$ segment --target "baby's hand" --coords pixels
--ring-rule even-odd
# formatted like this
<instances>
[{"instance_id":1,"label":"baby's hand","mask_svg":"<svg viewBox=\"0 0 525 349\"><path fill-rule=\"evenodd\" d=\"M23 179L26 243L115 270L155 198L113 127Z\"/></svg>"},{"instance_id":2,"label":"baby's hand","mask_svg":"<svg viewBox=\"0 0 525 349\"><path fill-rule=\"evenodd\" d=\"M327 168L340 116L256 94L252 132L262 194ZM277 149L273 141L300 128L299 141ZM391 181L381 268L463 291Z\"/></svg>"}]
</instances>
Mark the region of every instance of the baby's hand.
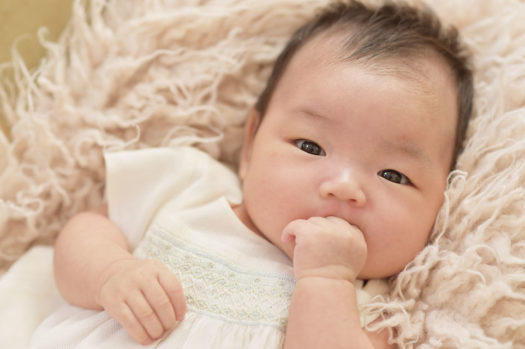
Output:
<instances>
[{"instance_id":1,"label":"baby's hand","mask_svg":"<svg viewBox=\"0 0 525 349\"><path fill-rule=\"evenodd\" d=\"M356 227L351 225L344 220L336 217L312 217L306 220L296 220L289 223L282 232L282 241L295 241L293 260L295 276L297 280L306 277L320 277L336 279L344 279L353 283L363 267L367 256L367 246L362 232Z\"/></svg>"},{"instance_id":2,"label":"baby's hand","mask_svg":"<svg viewBox=\"0 0 525 349\"><path fill-rule=\"evenodd\" d=\"M142 344L149 344L160 338L168 331L174 328L177 322L182 320L186 311L186 302L182 288L175 275L171 272L160 261L130 258L116 261L108 267L101 277L98 289L98 302L108 313L120 323L133 339Z\"/></svg>"}]
</instances>

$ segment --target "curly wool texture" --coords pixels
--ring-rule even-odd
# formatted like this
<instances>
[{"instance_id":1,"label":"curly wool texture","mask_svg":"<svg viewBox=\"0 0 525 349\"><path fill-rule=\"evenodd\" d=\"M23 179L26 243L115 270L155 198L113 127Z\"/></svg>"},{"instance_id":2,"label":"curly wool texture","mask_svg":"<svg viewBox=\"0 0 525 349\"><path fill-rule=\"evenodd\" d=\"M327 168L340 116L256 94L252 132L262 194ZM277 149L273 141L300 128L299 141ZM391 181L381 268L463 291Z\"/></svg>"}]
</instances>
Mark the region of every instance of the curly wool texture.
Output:
<instances>
[{"instance_id":1,"label":"curly wool texture","mask_svg":"<svg viewBox=\"0 0 525 349\"><path fill-rule=\"evenodd\" d=\"M58 43L43 42L49 53L36 72L28 72L17 57L1 70L14 69L17 87L5 84L0 87L1 104L11 130L10 136L0 135L0 261L5 266L16 259L35 241L52 241L67 219L80 210L98 205L103 201L104 183L103 151L184 144L194 145L233 166L241 143L242 125L257 96L263 88L274 60L293 31L328 1L282 0L213 0L79 1L74 3L71 21ZM427 0L445 22L455 24L474 54L476 98L474 119L470 122L466 147L450 180L445 202L439 215L429 244L405 270L392 279L392 290L386 299L377 299L367 307L383 314L383 320L375 324L377 328L392 327L391 339L402 348L518 348L525 346L525 160L525 4L517 0Z\"/></svg>"}]
</instances>

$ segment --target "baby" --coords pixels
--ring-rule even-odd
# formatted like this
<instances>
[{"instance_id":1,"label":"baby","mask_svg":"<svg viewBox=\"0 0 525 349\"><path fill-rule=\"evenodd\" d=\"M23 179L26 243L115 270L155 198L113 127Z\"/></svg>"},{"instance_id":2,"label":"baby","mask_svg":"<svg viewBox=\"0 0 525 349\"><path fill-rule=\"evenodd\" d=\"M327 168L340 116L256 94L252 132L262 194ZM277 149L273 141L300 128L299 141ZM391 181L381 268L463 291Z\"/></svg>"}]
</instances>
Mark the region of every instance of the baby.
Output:
<instances>
[{"instance_id":1,"label":"baby","mask_svg":"<svg viewBox=\"0 0 525 349\"><path fill-rule=\"evenodd\" d=\"M455 31L445 31L431 12L393 3L372 9L354 0L331 5L297 31L279 57L267 85L247 120L239 170L240 181L225 167L193 148L154 149L106 154L109 219L105 209L81 213L71 219L57 238L55 253L56 284L66 300L77 306L106 312L95 312L72 306L58 311L43 323L33 339L32 347L47 347L50 343L81 347L133 347L133 341L154 347L193 348L217 347L240 348L291 348L388 347L386 332L366 332L360 319L357 298L363 280L380 279L399 273L424 247L442 202L447 177L459 153L472 107L472 77Z\"/></svg>"}]
</instances>

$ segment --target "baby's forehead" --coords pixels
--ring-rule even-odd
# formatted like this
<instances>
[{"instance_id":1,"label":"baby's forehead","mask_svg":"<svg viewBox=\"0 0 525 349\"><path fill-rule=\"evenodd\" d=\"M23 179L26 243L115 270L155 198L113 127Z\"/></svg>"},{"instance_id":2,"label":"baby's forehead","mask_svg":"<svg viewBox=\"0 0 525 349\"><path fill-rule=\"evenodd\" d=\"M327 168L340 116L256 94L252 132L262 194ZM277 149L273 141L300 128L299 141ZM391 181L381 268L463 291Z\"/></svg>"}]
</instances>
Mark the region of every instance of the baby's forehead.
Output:
<instances>
[{"instance_id":1,"label":"baby's forehead","mask_svg":"<svg viewBox=\"0 0 525 349\"><path fill-rule=\"evenodd\" d=\"M292 59L284 74L290 76L281 81L287 80L288 88L299 83L293 79L299 78L303 84L309 84L322 83L324 79L304 80L314 72L316 77L340 69L342 75L350 76L358 71L380 77L376 82L382 86L378 90L387 91L390 85L393 90L402 90L404 95L411 99L408 103L421 106L421 110L436 115L454 115L455 117L446 119L456 124L458 116L458 111L457 89L452 70L444 59L430 49L426 52L420 52L409 55L389 55L385 54L368 59L349 59L339 37L332 35L319 35L303 46ZM392 108L407 108L407 100L403 99L403 105L392 105ZM343 74L344 71L351 71L350 75ZM383 98L379 93L375 98Z\"/></svg>"},{"instance_id":2,"label":"baby's forehead","mask_svg":"<svg viewBox=\"0 0 525 349\"><path fill-rule=\"evenodd\" d=\"M383 57L364 63L357 63L370 73L380 76L390 76L405 81L407 86L411 89L414 94L422 98L433 100L445 90L457 92L457 88L456 79L452 70L448 65L445 60L436 53L429 50L412 56L398 57L394 56L390 57Z\"/></svg>"},{"instance_id":3,"label":"baby's forehead","mask_svg":"<svg viewBox=\"0 0 525 349\"><path fill-rule=\"evenodd\" d=\"M321 64L332 65L336 66L342 63L341 68L346 64L354 64L375 75L389 77L393 77L404 80L423 96L433 96L436 92L436 80L440 80L438 86L447 86L452 90L456 89L456 78L452 69L444 58L431 48L421 48L417 50L382 50L367 56L358 56L352 55L357 48L348 46L348 33L330 29L315 35L296 52L294 56L303 56L302 59L310 61L314 60Z\"/></svg>"}]
</instances>

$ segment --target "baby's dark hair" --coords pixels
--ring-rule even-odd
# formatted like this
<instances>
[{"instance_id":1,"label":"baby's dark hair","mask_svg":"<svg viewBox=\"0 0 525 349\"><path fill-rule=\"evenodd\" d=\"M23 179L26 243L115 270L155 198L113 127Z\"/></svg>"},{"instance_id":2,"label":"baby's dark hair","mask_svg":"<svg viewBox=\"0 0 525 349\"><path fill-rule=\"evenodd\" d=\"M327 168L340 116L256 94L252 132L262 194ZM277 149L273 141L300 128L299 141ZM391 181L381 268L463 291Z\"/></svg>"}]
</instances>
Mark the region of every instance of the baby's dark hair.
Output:
<instances>
[{"instance_id":1,"label":"baby's dark hair","mask_svg":"<svg viewBox=\"0 0 525 349\"><path fill-rule=\"evenodd\" d=\"M355 0L333 3L296 31L277 59L265 88L257 100L255 108L263 117L269 105L272 95L288 64L297 51L318 34L330 31L344 36L343 50L348 53L346 61L363 61L380 60L384 58L411 58L424 52L433 51L443 58L455 76L457 93L458 117L452 167L461 151L469 119L472 113L473 97L473 81L469 54L459 39L457 30L453 27L444 28L435 13L427 7L423 8L415 7L399 2L388 2L379 7L369 7Z\"/></svg>"}]
</instances>

